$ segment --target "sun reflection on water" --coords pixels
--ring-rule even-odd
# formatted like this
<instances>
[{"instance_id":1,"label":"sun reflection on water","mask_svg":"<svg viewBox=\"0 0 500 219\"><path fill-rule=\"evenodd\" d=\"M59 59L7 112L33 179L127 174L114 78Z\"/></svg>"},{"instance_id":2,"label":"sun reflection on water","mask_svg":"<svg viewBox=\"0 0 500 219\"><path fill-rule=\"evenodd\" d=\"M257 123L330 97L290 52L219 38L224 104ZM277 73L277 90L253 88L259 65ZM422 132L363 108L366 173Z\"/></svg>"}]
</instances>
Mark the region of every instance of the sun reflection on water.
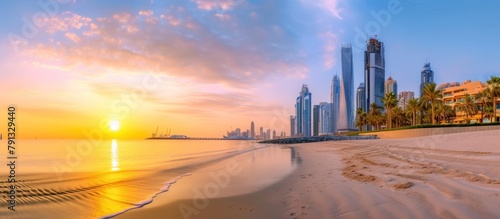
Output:
<instances>
[{"instance_id":1,"label":"sun reflection on water","mask_svg":"<svg viewBox=\"0 0 500 219\"><path fill-rule=\"evenodd\" d=\"M118 145L116 139L114 139L112 140L111 149L111 169L112 171L116 171L119 170L119 166L118 149Z\"/></svg>"}]
</instances>

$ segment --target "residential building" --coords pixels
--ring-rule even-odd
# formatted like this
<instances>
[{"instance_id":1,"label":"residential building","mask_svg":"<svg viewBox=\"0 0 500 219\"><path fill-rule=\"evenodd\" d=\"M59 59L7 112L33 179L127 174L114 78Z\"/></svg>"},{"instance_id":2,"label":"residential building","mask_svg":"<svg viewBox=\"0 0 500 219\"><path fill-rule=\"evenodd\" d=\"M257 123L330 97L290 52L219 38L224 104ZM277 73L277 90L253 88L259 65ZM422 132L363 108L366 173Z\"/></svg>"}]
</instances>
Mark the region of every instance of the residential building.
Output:
<instances>
[{"instance_id":1,"label":"residential building","mask_svg":"<svg viewBox=\"0 0 500 219\"><path fill-rule=\"evenodd\" d=\"M365 112L366 108L366 100L365 91L365 87L364 83L360 83L360 84L357 89L356 98L356 109L360 108L364 110Z\"/></svg>"},{"instance_id":2,"label":"residential building","mask_svg":"<svg viewBox=\"0 0 500 219\"><path fill-rule=\"evenodd\" d=\"M296 134L296 126L297 128L296 120L296 116L291 115L290 118L290 133L291 133L290 137L294 137Z\"/></svg>"},{"instance_id":3,"label":"residential building","mask_svg":"<svg viewBox=\"0 0 500 219\"><path fill-rule=\"evenodd\" d=\"M365 93L366 102L365 111L368 112L369 108L372 103L375 103L380 106L383 106L382 98L384 98L385 67L384 44L378 40L374 38L370 38L367 43L367 47L365 52L364 61L364 75Z\"/></svg>"},{"instance_id":4,"label":"residential building","mask_svg":"<svg viewBox=\"0 0 500 219\"><path fill-rule=\"evenodd\" d=\"M468 94L473 96L481 92L487 88L487 85L479 81L470 82L472 81L468 80L463 82L458 86L453 86L446 88L442 91L443 100L446 105L451 106L454 110L455 108L456 116L451 123L466 123L466 117L465 113L456 109L464 100L465 96ZM476 115L470 118L472 123L476 122L480 122L481 114L481 110ZM489 119L484 121L489 122ZM441 122L446 122L445 120Z\"/></svg>"},{"instance_id":5,"label":"residential building","mask_svg":"<svg viewBox=\"0 0 500 219\"><path fill-rule=\"evenodd\" d=\"M320 105L319 120L319 135L330 135L334 134L332 120L333 122L332 116L332 112L331 108L333 104L324 102L320 102L319 107Z\"/></svg>"},{"instance_id":6,"label":"residential building","mask_svg":"<svg viewBox=\"0 0 500 219\"><path fill-rule=\"evenodd\" d=\"M296 120L297 126L296 130L297 132L296 134L300 136L309 137L313 134L311 133L312 125L312 106L311 104L312 100L312 95L309 91L308 86L304 84L299 95L296 100L296 106L295 104L296 112Z\"/></svg>"},{"instance_id":7,"label":"residential building","mask_svg":"<svg viewBox=\"0 0 500 219\"><path fill-rule=\"evenodd\" d=\"M413 99L414 97L414 92L410 91L403 91L398 94L398 106L405 111L406 111L409 100Z\"/></svg>"},{"instance_id":8,"label":"residential building","mask_svg":"<svg viewBox=\"0 0 500 219\"><path fill-rule=\"evenodd\" d=\"M319 136L319 132L320 116L320 105L314 105L313 108L313 136Z\"/></svg>"},{"instance_id":9,"label":"residential building","mask_svg":"<svg viewBox=\"0 0 500 219\"><path fill-rule=\"evenodd\" d=\"M397 81L395 80L390 76L386 82L385 83L385 94L392 92L396 96L398 95L397 90Z\"/></svg>"}]
</instances>

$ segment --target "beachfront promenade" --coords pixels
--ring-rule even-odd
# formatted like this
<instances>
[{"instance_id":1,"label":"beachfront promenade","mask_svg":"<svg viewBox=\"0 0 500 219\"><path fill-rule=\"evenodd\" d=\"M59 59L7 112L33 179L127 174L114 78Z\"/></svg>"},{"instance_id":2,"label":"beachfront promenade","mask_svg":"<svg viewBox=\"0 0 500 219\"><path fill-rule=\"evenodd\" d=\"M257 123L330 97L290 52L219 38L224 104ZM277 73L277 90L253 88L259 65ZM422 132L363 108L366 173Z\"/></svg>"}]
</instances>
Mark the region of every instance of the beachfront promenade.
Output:
<instances>
[{"instance_id":1,"label":"beachfront promenade","mask_svg":"<svg viewBox=\"0 0 500 219\"><path fill-rule=\"evenodd\" d=\"M491 124L493 125L473 126L466 126L462 127L458 126L454 127L445 127L425 128L411 129L387 131L378 131L365 133L361 133L358 135L363 136L376 135L378 138L383 139L409 138L422 137L426 136L439 135L459 133L470 132L471 135L474 135L474 132L478 132L496 130L500 130L500 124Z\"/></svg>"}]
</instances>

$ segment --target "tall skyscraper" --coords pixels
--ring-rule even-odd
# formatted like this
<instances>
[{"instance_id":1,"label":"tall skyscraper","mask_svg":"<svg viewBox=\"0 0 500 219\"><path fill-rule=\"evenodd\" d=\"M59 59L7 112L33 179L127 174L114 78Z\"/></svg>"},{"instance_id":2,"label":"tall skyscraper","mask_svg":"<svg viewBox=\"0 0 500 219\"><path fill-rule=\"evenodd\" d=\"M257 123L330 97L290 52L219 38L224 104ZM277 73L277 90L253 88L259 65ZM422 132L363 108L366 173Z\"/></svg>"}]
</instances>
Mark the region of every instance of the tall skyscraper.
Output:
<instances>
[{"instance_id":1,"label":"tall skyscraper","mask_svg":"<svg viewBox=\"0 0 500 219\"><path fill-rule=\"evenodd\" d=\"M306 137L310 137L311 136L312 116L312 107L311 102L312 102L311 98L312 94L309 91L308 87L304 84L299 95L296 100L296 106L295 104L296 112L296 119L297 127L296 129L297 133L295 134Z\"/></svg>"},{"instance_id":2,"label":"tall skyscraper","mask_svg":"<svg viewBox=\"0 0 500 219\"><path fill-rule=\"evenodd\" d=\"M332 124L333 120L331 116L332 116L332 109L331 111L332 103L320 102L319 106L320 110L319 115L319 135L329 135L333 134L333 126Z\"/></svg>"},{"instance_id":3,"label":"tall skyscraper","mask_svg":"<svg viewBox=\"0 0 500 219\"><path fill-rule=\"evenodd\" d=\"M296 126L297 128L296 121L296 116L291 115L290 118L290 133L291 133L290 137L294 137L296 134Z\"/></svg>"},{"instance_id":4,"label":"tall skyscraper","mask_svg":"<svg viewBox=\"0 0 500 219\"><path fill-rule=\"evenodd\" d=\"M409 100L414 98L414 92L408 91L403 91L398 94L398 106L404 110L405 111L406 111L406 107L408 104Z\"/></svg>"},{"instance_id":5,"label":"tall skyscraper","mask_svg":"<svg viewBox=\"0 0 500 219\"><path fill-rule=\"evenodd\" d=\"M364 77L366 102L365 111L369 112L368 111L371 104L375 103L380 106L383 106L382 100L385 94L384 90L385 72L384 44L378 40L374 38L370 38L367 43L367 47L365 52L364 63L365 68L364 69L365 72Z\"/></svg>"},{"instance_id":6,"label":"tall skyscraper","mask_svg":"<svg viewBox=\"0 0 500 219\"><path fill-rule=\"evenodd\" d=\"M319 132L320 116L320 105L314 105L313 108L313 136L319 136Z\"/></svg>"},{"instance_id":7,"label":"tall skyscraper","mask_svg":"<svg viewBox=\"0 0 500 219\"><path fill-rule=\"evenodd\" d=\"M423 92L423 88L424 88L426 84L433 83L434 83L434 73L431 69L430 62L426 62L428 63L425 63L423 69L421 73L421 77L420 92L420 97L422 96Z\"/></svg>"},{"instance_id":8,"label":"tall skyscraper","mask_svg":"<svg viewBox=\"0 0 500 219\"><path fill-rule=\"evenodd\" d=\"M259 139L261 140L265 140L265 136L263 127L260 127Z\"/></svg>"},{"instance_id":9,"label":"tall skyscraper","mask_svg":"<svg viewBox=\"0 0 500 219\"><path fill-rule=\"evenodd\" d=\"M386 82L385 83L385 92L386 94L392 92L396 96L398 95L397 90L397 81L395 80L390 76Z\"/></svg>"},{"instance_id":10,"label":"tall skyscraper","mask_svg":"<svg viewBox=\"0 0 500 219\"><path fill-rule=\"evenodd\" d=\"M364 110L366 109L366 102L365 91L365 87L364 83L360 83L360 84L357 89L356 102L356 109L360 108Z\"/></svg>"},{"instance_id":11,"label":"tall skyscraper","mask_svg":"<svg viewBox=\"0 0 500 219\"><path fill-rule=\"evenodd\" d=\"M272 139L277 139L276 131L274 129L272 132Z\"/></svg>"},{"instance_id":12,"label":"tall skyscraper","mask_svg":"<svg viewBox=\"0 0 500 219\"><path fill-rule=\"evenodd\" d=\"M337 131L345 130L349 129L348 124L346 101L346 97L344 91L345 91L343 81L341 80L340 84L340 88L339 103L338 112L336 116L337 117L336 122Z\"/></svg>"},{"instance_id":13,"label":"tall skyscraper","mask_svg":"<svg viewBox=\"0 0 500 219\"><path fill-rule=\"evenodd\" d=\"M342 44L341 49L342 74L343 93L345 100L345 107L347 123L347 129L355 129L355 123L354 88L353 64L352 48L351 44Z\"/></svg>"},{"instance_id":14,"label":"tall skyscraper","mask_svg":"<svg viewBox=\"0 0 500 219\"><path fill-rule=\"evenodd\" d=\"M255 128L253 120L251 123L250 132L250 137L255 139Z\"/></svg>"},{"instance_id":15,"label":"tall skyscraper","mask_svg":"<svg viewBox=\"0 0 500 219\"><path fill-rule=\"evenodd\" d=\"M332 103L331 110L331 119L332 129L334 133L337 132L337 122L339 113L340 99L340 83L341 83L340 79L338 75L334 75L331 86L331 105Z\"/></svg>"}]
</instances>

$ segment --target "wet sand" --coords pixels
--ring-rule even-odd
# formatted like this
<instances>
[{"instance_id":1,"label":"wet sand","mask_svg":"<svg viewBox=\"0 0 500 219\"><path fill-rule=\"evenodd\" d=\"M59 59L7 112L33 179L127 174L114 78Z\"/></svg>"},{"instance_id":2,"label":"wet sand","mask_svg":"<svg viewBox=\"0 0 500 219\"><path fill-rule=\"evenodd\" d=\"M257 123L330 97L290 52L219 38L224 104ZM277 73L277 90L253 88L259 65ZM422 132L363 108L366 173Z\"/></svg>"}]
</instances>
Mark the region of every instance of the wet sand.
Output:
<instances>
[{"instance_id":1,"label":"wet sand","mask_svg":"<svg viewBox=\"0 0 500 219\"><path fill-rule=\"evenodd\" d=\"M349 141L339 142L323 142L293 145L301 161L296 170L282 180L261 190L237 196L218 198L208 198L203 201L193 198L168 203L154 204L123 214L115 218L289 218L498 218L500 212L500 150L499 131L487 131L485 132L463 133L406 139ZM198 201L198 209L193 201Z\"/></svg>"}]
</instances>

